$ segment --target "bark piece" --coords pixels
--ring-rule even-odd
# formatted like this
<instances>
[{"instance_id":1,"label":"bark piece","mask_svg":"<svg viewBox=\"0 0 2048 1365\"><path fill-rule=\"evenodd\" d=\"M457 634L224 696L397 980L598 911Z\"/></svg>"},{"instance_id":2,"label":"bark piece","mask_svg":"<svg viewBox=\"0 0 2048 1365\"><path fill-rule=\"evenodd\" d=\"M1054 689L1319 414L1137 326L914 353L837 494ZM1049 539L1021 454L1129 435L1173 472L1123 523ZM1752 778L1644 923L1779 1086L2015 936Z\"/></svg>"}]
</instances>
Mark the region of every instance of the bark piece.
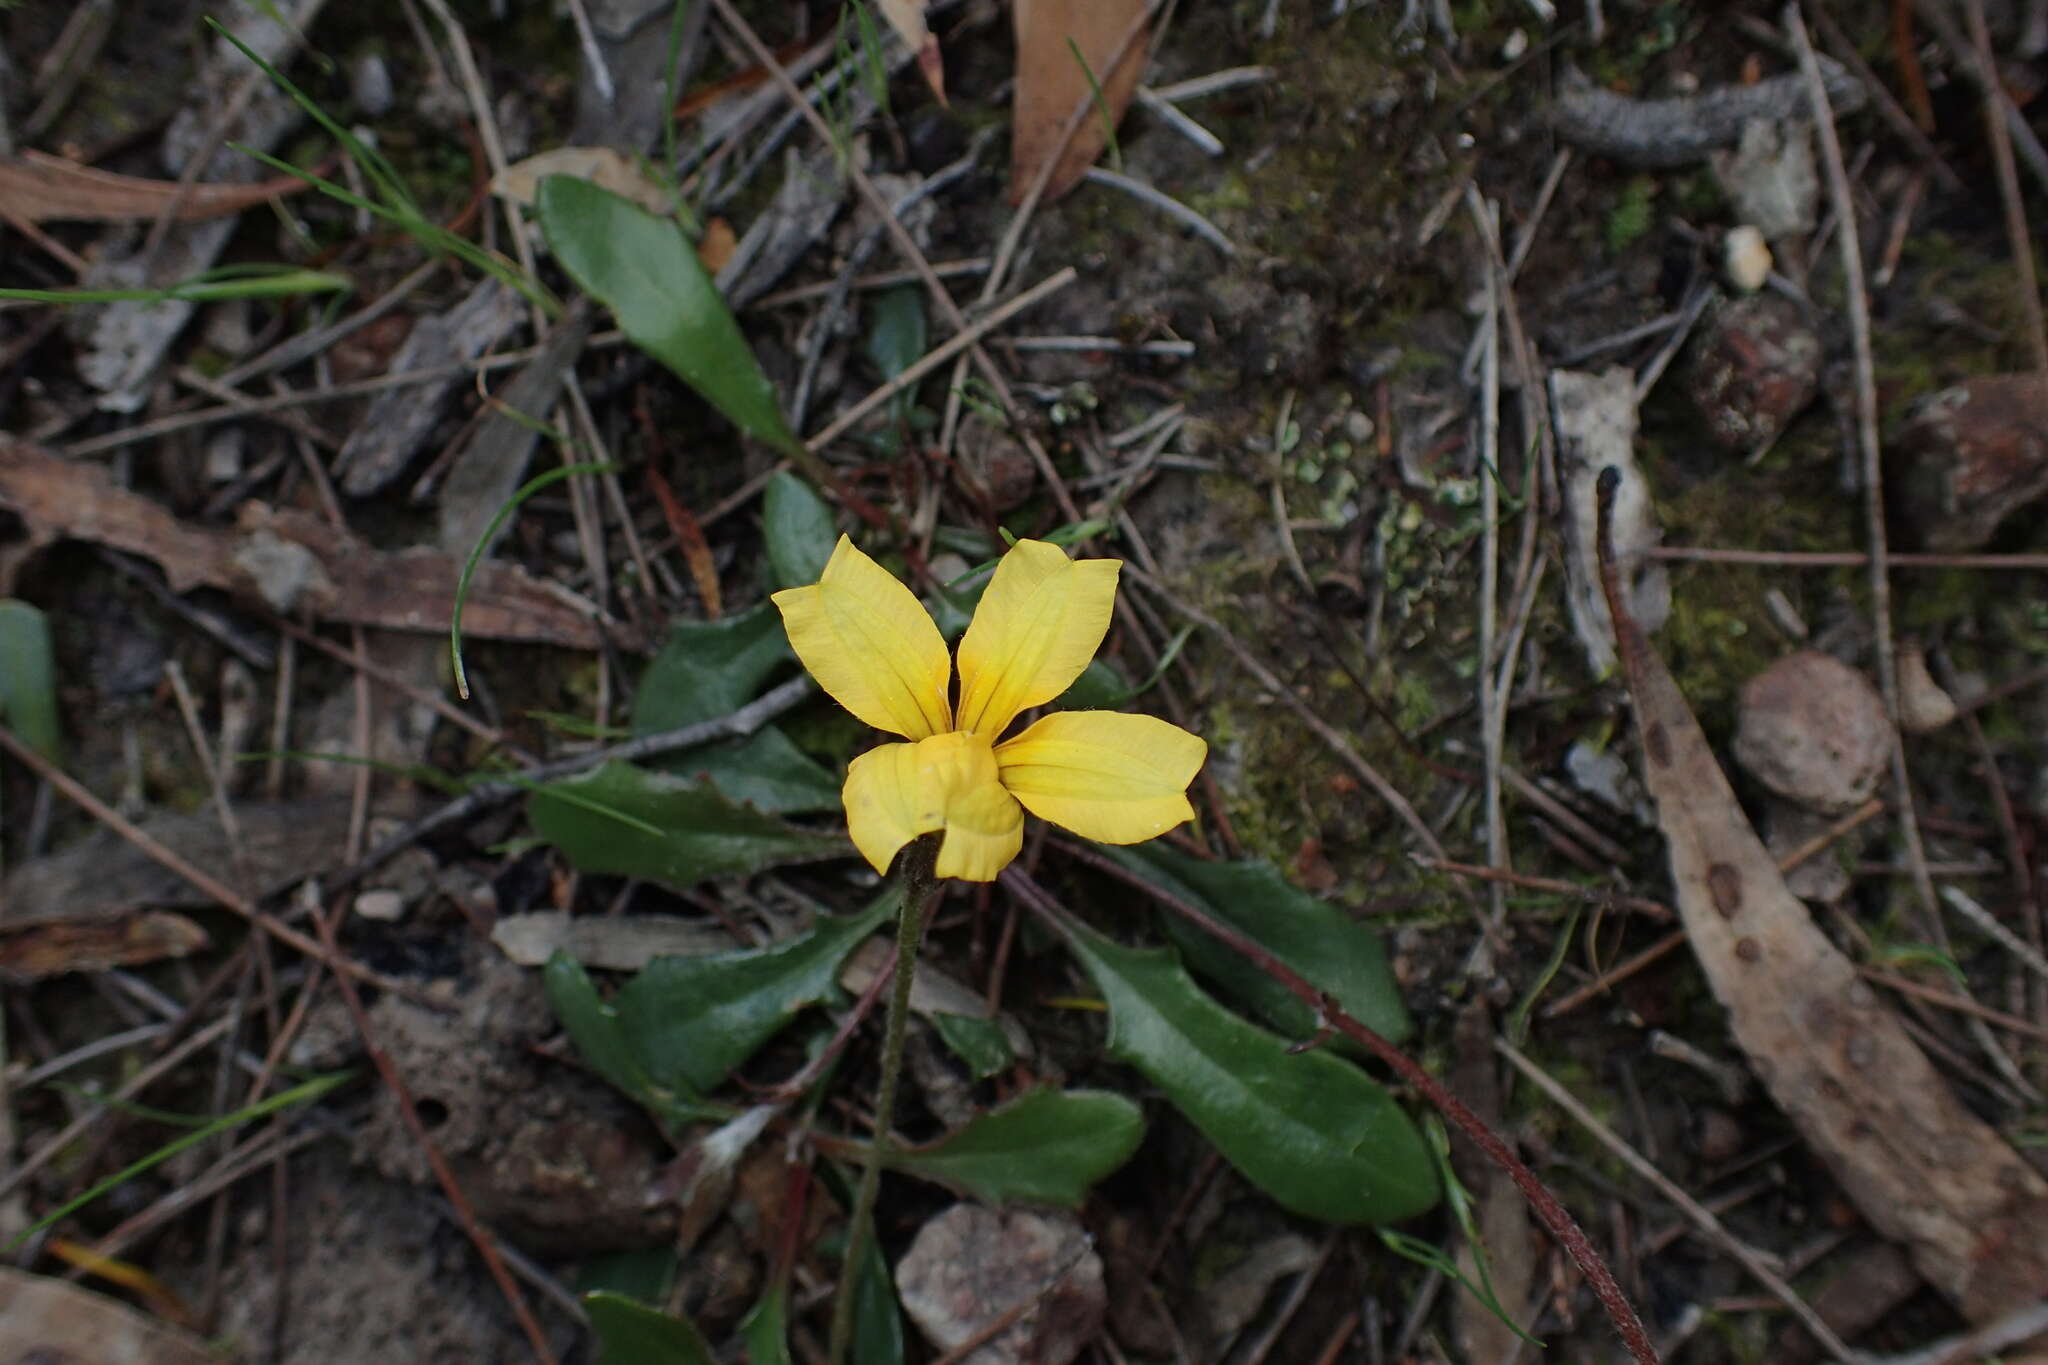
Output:
<instances>
[{"instance_id":1,"label":"bark piece","mask_svg":"<svg viewBox=\"0 0 2048 1365\"><path fill-rule=\"evenodd\" d=\"M1905 521L1926 548L1941 552L1965 552L1985 546L2005 518L2048 493L2048 380L2034 373L1973 378L1920 399L1897 437L1897 455L1904 474L1898 505Z\"/></svg>"},{"instance_id":2,"label":"bark piece","mask_svg":"<svg viewBox=\"0 0 2048 1365\"><path fill-rule=\"evenodd\" d=\"M1642 555L1661 540L1652 495L1632 452L1638 417L1633 374L1625 367L1611 367L1598 373L1558 370L1551 375L1551 391L1564 496L1568 598L1574 629L1595 675L1605 675L1615 666L1614 636L1596 562L1596 482L1603 468L1616 468L1622 480L1616 501L1614 537L1626 584L1629 610L1647 631L1660 628L1670 611L1669 579L1663 565Z\"/></svg>"},{"instance_id":3,"label":"bark piece","mask_svg":"<svg viewBox=\"0 0 2048 1365\"><path fill-rule=\"evenodd\" d=\"M461 562L453 556L425 550L379 551L302 513L245 503L238 527L231 530L189 525L148 499L118 486L101 467L63 459L39 447L0 438L0 505L22 517L30 529L28 552L62 538L81 539L144 556L161 566L174 592L208 585L282 612L308 612L317 618L419 633L443 634L452 615ZM602 639L598 621L522 569L501 563L482 563L472 577L462 625L467 635L595 650ZM0 593L7 592L24 551L18 546L0 559Z\"/></svg>"},{"instance_id":4,"label":"bark piece","mask_svg":"<svg viewBox=\"0 0 2048 1365\"><path fill-rule=\"evenodd\" d=\"M1637 98L1594 86L1582 73L1569 72L1551 119L1559 137L1597 155L1639 167L1676 167L1700 161L1717 149L1735 144L1750 120L1778 120L1811 112L1802 77L1796 72L1766 78L1750 85L1727 85L1689 95L1657 99ZM1831 106L1837 115L1859 109L1867 96L1860 81L1843 66L1825 56L1818 57Z\"/></svg>"},{"instance_id":5,"label":"bark piece","mask_svg":"<svg viewBox=\"0 0 2048 1365\"><path fill-rule=\"evenodd\" d=\"M1716 313L1698 343L1687 377L1687 388L1711 438L1727 448L1752 451L1768 446L1812 400L1818 391L1823 349L1818 335L1808 326L1797 306L1780 296L1758 294L1731 303Z\"/></svg>"}]
</instances>

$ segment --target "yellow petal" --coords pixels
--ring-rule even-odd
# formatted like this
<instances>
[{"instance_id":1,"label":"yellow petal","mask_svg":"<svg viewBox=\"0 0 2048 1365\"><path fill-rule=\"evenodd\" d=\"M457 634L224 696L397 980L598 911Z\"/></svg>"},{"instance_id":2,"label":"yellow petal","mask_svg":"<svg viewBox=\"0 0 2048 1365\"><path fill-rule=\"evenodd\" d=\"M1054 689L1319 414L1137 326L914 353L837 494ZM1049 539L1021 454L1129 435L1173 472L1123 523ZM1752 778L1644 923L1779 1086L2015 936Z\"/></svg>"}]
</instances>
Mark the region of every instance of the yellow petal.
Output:
<instances>
[{"instance_id":1,"label":"yellow petal","mask_svg":"<svg viewBox=\"0 0 2048 1365\"><path fill-rule=\"evenodd\" d=\"M1087 838L1111 844L1130 844L1152 838L1193 817L1185 792L1206 757L1206 742L1178 727L1150 716L1102 711L1075 711L1049 714L994 751L1004 786L1032 813Z\"/></svg>"},{"instance_id":2,"label":"yellow petal","mask_svg":"<svg viewBox=\"0 0 2048 1365\"><path fill-rule=\"evenodd\" d=\"M949 661L943 637L910 590L842 535L818 583L773 594L795 653L823 689L857 718L878 729L918 740L953 729L948 701Z\"/></svg>"},{"instance_id":3,"label":"yellow petal","mask_svg":"<svg viewBox=\"0 0 2048 1365\"><path fill-rule=\"evenodd\" d=\"M960 697L957 725L996 740L1019 712L1055 698L1079 677L1098 649L1110 624L1120 561L1105 559L1072 561L1055 545L1022 539L1001 560L959 647Z\"/></svg>"},{"instance_id":4,"label":"yellow petal","mask_svg":"<svg viewBox=\"0 0 2048 1365\"><path fill-rule=\"evenodd\" d=\"M949 732L909 744L886 744L859 756L850 764L844 792L850 835L859 851L878 872L886 873L898 850L918 836L944 830L937 866L937 875L991 881L1021 848L1023 810L1000 784L996 762L987 741L967 732Z\"/></svg>"}]
</instances>

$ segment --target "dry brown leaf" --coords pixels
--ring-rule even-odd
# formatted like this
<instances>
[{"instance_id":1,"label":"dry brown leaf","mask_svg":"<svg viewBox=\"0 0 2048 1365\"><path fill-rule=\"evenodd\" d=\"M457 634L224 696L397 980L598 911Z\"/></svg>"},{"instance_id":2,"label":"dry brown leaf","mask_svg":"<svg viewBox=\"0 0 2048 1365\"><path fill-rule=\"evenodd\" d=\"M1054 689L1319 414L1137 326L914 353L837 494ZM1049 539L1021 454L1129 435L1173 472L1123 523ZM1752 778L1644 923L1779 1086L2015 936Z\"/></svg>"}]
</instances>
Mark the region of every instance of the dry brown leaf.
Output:
<instances>
[{"instance_id":1,"label":"dry brown leaf","mask_svg":"<svg viewBox=\"0 0 2048 1365\"><path fill-rule=\"evenodd\" d=\"M0 1361L124 1362L128 1365L217 1365L220 1359L196 1333L156 1321L119 1300L55 1279L0 1266Z\"/></svg>"},{"instance_id":2,"label":"dry brown leaf","mask_svg":"<svg viewBox=\"0 0 2048 1365\"><path fill-rule=\"evenodd\" d=\"M925 19L927 0L877 0L877 5L887 21L914 54L919 68L941 104L946 102L941 57L936 39L930 32Z\"/></svg>"},{"instance_id":3,"label":"dry brown leaf","mask_svg":"<svg viewBox=\"0 0 2048 1365\"><path fill-rule=\"evenodd\" d=\"M697 245L697 254L706 271L715 276L725 269L736 253L737 237L729 221L722 217L713 217L706 222L704 232Z\"/></svg>"},{"instance_id":4,"label":"dry brown leaf","mask_svg":"<svg viewBox=\"0 0 2048 1365\"><path fill-rule=\"evenodd\" d=\"M585 180L619 195L662 217L674 211L670 194L646 175L638 161L610 147L559 147L533 155L508 166L491 180L492 193L524 207L533 206L541 178L559 174Z\"/></svg>"},{"instance_id":5,"label":"dry brown leaf","mask_svg":"<svg viewBox=\"0 0 2048 1365\"><path fill-rule=\"evenodd\" d=\"M36 222L63 220L106 222L154 220L175 202L174 221L190 222L227 216L280 195L293 194L308 188L307 182L294 177L244 184L194 183L180 200L177 183L110 173L29 149L14 156L0 157L0 215Z\"/></svg>"},{"instance_id":6,"label":"dry brown leaf","mask_svg":"<svg viewBox=\"0 0 2048 1365\"><path fill-rule=\"evenodd\" d=\"M1622 603L1610 572L1608 597L1641 735L1645 773L1668 847L1676 899L1693 950L1730 1019L1731 1031L1770 1093L1872 1227L1903 1244L1917 1270L1973 1321L1984 1322L2034 1303L2048 1292L2048 1184L1997 1132L1963 1106L1854 965L1815 926L1750 826L1683 695Z\"/></svg>"},{"instance_id":7,"label":"dry brown leaf","mask_svg":"<svg viewBox=\"0 0 2048 1365\"><path fill-rule=\"evenodd\" d=\"M147 557L161 566L174 592L204 585L219 588L287 614L305 610L322 619L414 632L445 633L454 607L460 562L450 555L426 550L378 551L308 515L250 502L233 530L188 525L151 500L117 486L99 466L65 460L37 446L0 437L0 505L18 514L28 526L29 541L0 560L0 596L8 592L21 557L60 538L81 539ZM473 573L463 611L463 630L470 636L596 649L601 640L598 622L516 566L486 560Z\"/></svg>"},{"instance_id":8,"label":"dry brown leaf","mask_svg":"<svg viewBox=\"0 0 2048 1365\"><path fill-rule=\"evenodd\" d=\"M54 922L31 925L15 930L0 929L0 968L31 979L135 965L188 955L209 947L210 939L201 927L188 918L168 912L147 911L112 922Z\"/></svg>"},{"instance_id":9,"label":"dry brown leaf","mask_svg":"<svg viewBox=\"0 0 2048 1365\"><path fill-rule=\"evenodd\" d=\"M1106 146L1108 135L1101 106L1106 104L1109 126L1119 122L1137 87L1145 60L1147 33L1140 31L1112 70L1111 63L1126 33L1146 10L1145 0L1017 0L1013 13L1017 50L1010 202L1020 202L1049 162L1058 157L1043 195L1044 202L1056 199L1078 182ZM1061 153L1060 135L1077 104L1086 100L1093 106ZM1100 86L1101 102L1096 102L1094 86Z\"/></svg>"}]
</instances>

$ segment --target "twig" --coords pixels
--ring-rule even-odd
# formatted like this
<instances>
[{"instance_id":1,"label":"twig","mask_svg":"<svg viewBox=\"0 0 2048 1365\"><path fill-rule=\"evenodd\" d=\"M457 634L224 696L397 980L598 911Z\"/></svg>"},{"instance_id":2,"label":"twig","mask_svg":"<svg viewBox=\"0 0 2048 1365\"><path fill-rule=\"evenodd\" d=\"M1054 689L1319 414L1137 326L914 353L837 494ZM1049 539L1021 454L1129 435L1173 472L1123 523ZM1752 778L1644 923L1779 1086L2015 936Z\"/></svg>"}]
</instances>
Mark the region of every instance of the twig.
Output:
<instances>
[{"instance_id":1,"label":"twig","mask_svg":"<svg viewBox=\"0 0 2048 1365\"><path fill-rule=\"evenodd\" d=\"M1637 913L1661 922L1668 922L1675 918L1675 912L1663 903L1594 886L1464 862L1441 860L1411 855L1416 865L1428 870L1500 883L1504 885L1556 895L1568 896L1598 906Z\"/></svg>"},{"instance_id":2,"label":"twig","mask_svg":"<svg viewBox=\"0 0 2048 1365\"><path fill-rule=\"evenodd\" d=\"M1478 235L1485 280L1486 342L1481 357L1478 423L1481 500L1480 574L1477 633L1478 665L1475 671L1483 763L1482 805L1488 866L1508 870L1507 844L1502 809L1501 775L1505 717L1504 699L1496 693L1493 664L1499 612L1499 416L1502 271L1498 265L1497 226L1493 208L1468 181L1464 199ZM1488 882L1492 923L1498 928L1506 918L1506 890L1499 882ZM1482 935L1476 943L1474 963L1489 955L1490 939Z\"/></svg>"},{"instance_id":3,"label":"twig","mask_svg":"<svg viewBox=\"0 0 2048 1365\"><path fill-rule=\"evenodd\" d=\"M2034 262L2034 248L2019 188L2010 134L2001 110L2003 91L1995 86L1986 91L1984 111L2008 238L2018 276L2018 290L2036 370L2048 378L2048 325L2044 325ZM1981 0L1964 0L1963 8L1979 66L1988 72L1997 70Z\"/></svg>"},{"instance_id":4,"label":"twig","mask_svg":"<svg viewBox=\"0 0 2048 1365\"><path fill-rule=\"evenodd\" d=\"M1083 177L1094 183L1117 189L1164 213L1227 256L1236 256L1237 249L1224 233L1206 218L1189 207L1136 179L1099 167L1089 167Z\"/></svg>"},{"instance_id":5,"label":"twig","mask_svg":"<svg viewBox=\"0 0 2048 1365\"><path fill-rule=\"evenodd\" d=\"M1314 1010L1317 1018L1370 1051L1417 1091L1513 1181L1538 1218L1587 1279L1635 1360L1654 1364L1659 1359L1635 1311L1592 1244L1571 1214L1499 1137L1425 1069L1376 1032L1346 1013L1337 1002L1245 933L1098 853L1079 848L1070 851L1087 863L1137 889L1229 947ZM1067 912L1014 863L1000 875L1003 885L1064 934Z\"/></svg>"},{"instance_id":6,"label":"twig","mask_svg":"<svg viewBox=\"0 0 2048 1365\"><path fill-rule=\"evenodd\" d=\"M1838 1361L1855 1361L1855 1356L1811 1306L1781 1276L1765 1256L1729 1232L1718 1218L1596 1117L1565 1088L1503 1037L1495 1036L1494 1049L1605 1148L1656 1189L1712 1241L1730 1255L1792 1313L1823 1347Z\"/></svg>"},{"instance_id":7,"label":"twig","mask_svg":"<svg viewBox=\"0 0 2048 1365\"><path fill-rule=\"evenodd\" d=\"M310 957L321 961L334 970L440 1011L448 1006L433 1002L410 984L390 978L330 949L258 907L187 860L110 807L5 727L0 725L0 748L156 863L180 877L221 906Z\"/></svg>"},{"instance_id":8,"label":"twig","mask_svg":"<svg viewBox=\"0 0 2048 1365\"><path fill-rule=\"evenodd\" d=\"M2013 140L2014 149L2040 184L2048 188L2048 151L2006 91L1995 67L1986 69L1978 62L1975 50L1956 26L1940 0L1914 0L1914 10L1959 61L1966 74L1972 78L1999 109Z\"/></svg>"},{"instance_id":9,"label":"twig","mask_svg":"<svg viewBox=\"0 0 2048 1365\"><path fill-rule=\"evenodd\" d=\"M1868 566L1872 557L1859 551L1776 551L1664 545L1648 547L1638 552L1648 559L1819 569ZM2048 570L2048 554L1948 554L1893 552L1886 555L1886 563L1894 569L1968 569L2006 572Z\"/></svg>"},{"instance_id":10,"label":"twig","mask_svg":"<svg viewBox=\"0 0 2048 1365\"><path fill-rule=\"evenodd\" d=\"M349 885L405 848L436 831L469 818L538 784L568 776L612 761L629 762L699 745L716 739L748 736L810 695L814 686L806 675L798 675L730 714L524 769L515 781L486 782L401 830L328 879L329 888Z\"/></svg>"},{"instance_id":11,"label":"twig","mask_svg":"<svg viewBox=\"0 0 2048 1365\"><path fill-rule=\"evenodd\" d=\"M1888 549L1869 309L1852 193L1819 64L1794 0L1784 10L1784 23L1794 42L1811 105L1830 197L1842 227L1836 235L1851 332L1857 426L1860 451L1875 642L1881 688L1892 723L1890 765L1901 836L1924 912L1939 940L1942 931L1934 887L1929 876L1903 744L1897 663L1887 559Z\"/></svg>"}]
</instances>

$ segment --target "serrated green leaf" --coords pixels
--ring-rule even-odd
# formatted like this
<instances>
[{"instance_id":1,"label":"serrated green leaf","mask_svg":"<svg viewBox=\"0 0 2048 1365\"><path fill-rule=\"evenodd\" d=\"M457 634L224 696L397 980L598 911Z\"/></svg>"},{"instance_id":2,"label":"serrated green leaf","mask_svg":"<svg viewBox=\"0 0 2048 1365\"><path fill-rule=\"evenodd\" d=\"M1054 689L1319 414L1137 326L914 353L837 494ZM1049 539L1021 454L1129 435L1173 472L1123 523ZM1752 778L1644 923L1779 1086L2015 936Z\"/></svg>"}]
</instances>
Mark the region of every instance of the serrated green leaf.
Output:
<instances>
[{"instance_id":1,"label":"serrated green leaf","mask_svg":"<svg viewBox=\"0 0 2048 1365\"><path fill-rule=\"evenodd\" d=\"M1109 1050L1155 1083L1245 1177L1284 1207L1305 1217L1341 1224L1391 1223L1418 1214L1436 1202L1439 1190L1430 1155L1417 1130L1392 1098L1358 1068L1327 1051L1292 1052L1286 1040L1250 1024L1202 993L1169 950L1129 950L1077 924L1068 926L1069 943L1111 1008Z\"/></svg>"},{"instance_id":2,"label":"serrated green leaf","mask_svg":"<svg viewBox=\"0 0 2048 1365\"><path fill-rule=\"evenodd\" d=\"M848 952L900 909L900 888L893 887L858 915L822 918L806 933L776 946L693 957L657 958L616 993L612 1005L621 1036L652 1082L700 1094L709 1091L806 1007L833 995L839 969Z\"/></svg>"},{"instance_id":3,"label":"serrated green leaf","mask_svg":"<svg viewBox=\"0 0 2048 1365\"><path fill-rule=\"evenodd\" d=\"M646 735L695 724L724 715L754 699L767 679L781 666L795 662L779 617L772 603L763 602L741 613L713 622L686 622L675 625L643 674L631 717L634 735Z\"/></svg>"},{"instance_id":4,"label":"serrated green leaf","mask_svg":"<svg viewBox=\"0 0 2048 1365\"><path fill-rule=\"evenodd\" d=\"M599 1075L630 1096L647 1103L653 1093L652 1082L620 1030L616 1011L603 1001L582 965L560 949L553 953L543 969L543 985L551 1008L586 1063Z\"/></svg>"},{"instance_id":5,"label":"serrated green leaf","mask_svg":"<svg viewBox=\"0 0 2048 1365\"><path fill-rule=\"evenodd\" d=\"M21 600L0 600L0 717L24 742L54 763L61 763L61 729L58 716L52 643L47 618L41 610Z\"/></svg>"},{"instance_id":6,"label":"serrated green leaf","mask_svg":"<svg viewBox=\"0 0 2048 1365\"><path fill-rule=\"evenodd\" d=\"M930 1019L945 1044L969 1069L976 1081L986 1080L1011 1066L1016 1058L1008 1038L997 1024L987 1019L939 1011L931 1014Z\"/></svg>"},{"instance_id":7,"label":"serrated green leaf","mask_svg":"<svg viewBox=\"0 0 2048 1365\"><path fill-rule=\"evenodd\" d=\"M731 799L712 785L613 761L591 771L538 787L528 798L528 816L538 835L558 848L582 872L636 877L682 889L712 878L748 875L772 867L836 856L847 851L845 840L804 830Z\"/></svg>"},{"instance_id":8,"label":"serrated green leaf","mask_svg":"<svg viewBox=\"0 0 2048 1365\"><path fill-rule=\"evenodd\" d=\"M715 1359L700 1332L686 1319L675 1318L621 1294L601 1291L583 1295L582 1303L601 1342L600 1360L603 1365L715 1365Z\"/></svg>"},{"instance_id":9,"label":"serrated green leaf","mask_svg":"<svg viewBox=\"0 0 2048 1365\"><path fill-rule=\"evenodd\" d=\"M787 588L814 584L820 579L836 543L837 534L831 509L809 482L785 470L771 478L763 492L763 530L770 566L770 575L778 587Z\"/></svg>"},{"instance_id":10,"label":"serrated green leaf","mask_svg":"<svg viewBox=\"0 0 2048 1365\"><path fill-rule=\"evenodd\" d=\"M541 181L535 201L540 223L556 259L584 290L611 309L625 334L638 346L666 366L747 434L793 456L803 449L780 412L774 392L721 295L693 249L676 225L603 188L570 176L548 176Z\"/></svg>"},{"instance_id":11,"label":"serrated green leaf","mask_svg":"<svg viewBox=\"0 0 2048 1365\"><path fill-rule=\"evenodd\" d=\"M1139 1106L1122 1096L1101 1091L1063 1091L1042 1087L972 1120L968 1125L925 1147L891 1150L886 1158L892 1168L952 1186L988 1203L1025 1202L1078 1208L1093 1185L1128 1161L1144 1134L1144 1120Z\"/></svg>"},{"instance_id":12,"label":"serrated green leaf","mask_svg":"<svg viewBox=\"0 0 2048 1365\"><path fill-rule=\"evenodd\" d=\"M1291 886L1269 862L1205 862L1156 843L1125 848L1105 848L1102 852L1130 870L1242 931L1336 1000L1345 1011L1392 1042L1407 1037L1413 1028L1378 935L1332 905ZM1175 915L1163 916L1167 932L1192 970L1251 1008L1281 1034L1298 1041L1314 1036L1319 1027L1312 1010L1299 998L1230 948Z\"/></svg>"}]
</instances>

